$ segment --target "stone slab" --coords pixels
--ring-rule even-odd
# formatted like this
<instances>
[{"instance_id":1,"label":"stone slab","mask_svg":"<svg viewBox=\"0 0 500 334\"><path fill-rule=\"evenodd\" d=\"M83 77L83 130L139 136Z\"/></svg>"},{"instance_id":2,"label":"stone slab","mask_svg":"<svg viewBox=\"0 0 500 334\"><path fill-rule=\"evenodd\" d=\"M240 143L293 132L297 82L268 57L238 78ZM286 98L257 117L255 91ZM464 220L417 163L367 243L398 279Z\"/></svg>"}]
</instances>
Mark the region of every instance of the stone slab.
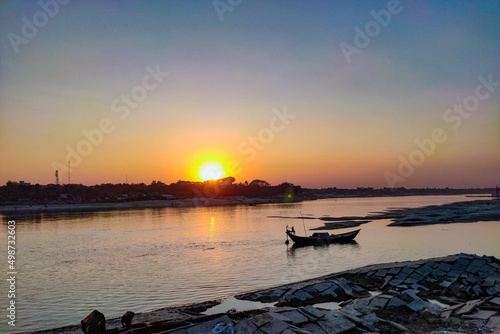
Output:
<instances>
[{"instance_id":1,"label":"stone slab","mask_svg":"<svg viewBox=\"0 0 500 334\"><path fill-rule=\"evenodd\" d=\"M412 284L411 287L411 289L418 290L429 291L429 288L426 287L422 285L418 284Z\"/></svg>"},{"instance_id":2,"label":"stone slab","mask_svg":"<svg viewBox=\"0 0 500 334\"><path fill-rule=\"evenodd\" d=\"M490 317L486 325L489 328L496 328L500 327L500 316L493 316L491 317Z\"/></svg>"},{"instance_id":3,"label":"stone slab","mask_svg":"<svg viewBox=\"0 0 500 334\"><path fill-rule=\"evenodd\" d=\"M447 272L451 269L452 265L449 264L444 262L441 262L438 267L437 269L441 270L439 271Z\"/></svg>"},{"instance_id":4,"label":"stone slab","mask_svg":"<svg viewBox=\"0 0 500 334\"><path fill-rule=\"evenodd\" d=\"M369 306L382 309L386 306L389 300L390 299L383 297L377 296L373 298L370 303Z\"/></svg>"},{"instance_id":5,"label":"stone slab","mask_svg":"<svg viewBox=\"0 0 500 334\"><path fill-rule=\"evenodd\" d=\"M370 313L362 317L363 320L368 322L372 325L377 324L375 323L379 322L379 318L377 317L375 313Z\"/></svg>"},{"instance_id":6,"label":"stone slab","mask_svg":"<svg viewBox=\"0 0 500 334\"><path fill-rule=\"evenodd\" d=\"M307 317L313 321L321 318L325 316L328 312L329 311L320 310L312 306L309 306L309 305L299 309L300 313L301 312Z\"/></svg>"},{"instance_id":7,"label":"stone slab","mask_svg":"<svg viewBox=\"0 0 500 334\"><path fill-rule=\"evenodd\" d=\"M335 283L343 290L346 295L353 297L353 289L346 283L348 282L340 281L339 279L339 281Z\"/></svg>"},{"instance_id":8,"label":"stone slab","mask_svg":"<svg viewBox=\"0 0 500 334\"><path fill-rule=\"evenodd\" d=\"M303 291L307 292L309 294L313 297L317 295L319 292L319 291L315 289L314 285L309 285L311 286L308 286L304 288L303 287Z\"/></svg>"},{"instance_id":9,"label":"stone slab","mask_svg":"<svg viewBox=\"0 0 500 334\"><path fill-rule=\"evenodd\" d=\"M288 323L292 323L292 320L284 315L280 313L270 312L268 312L269 315L274 318Z\"/></svg>"},{"instance_id":10,"label":"stone slab","mask_svg":"<svg viewBox=\"0 0 500 334\"><path fill-rule=\"evenodd\" d=\"M411 274L412 274L414 270L406 266L401 269L401 273L410 275Z\"/></svg>"},{"instance_id":11,"label":"stone slab","mask_svg":"<svg viewBox=\"0 0 500 334\"><path fill-rule=\"evenodd\" d=\"M414 290L408 289L410 290L406 290L401 294L404 296L409 296L411 299L416 300L421 300L421 299L418 295L419 290Z\"/></svg>"},{"instance_id":12,"label":"stone slab","mask_svg":"<svg viewBox=\"0 0 500 334\"><path fill-rule=\"evenodd\" d=\"M397 274L401 271L401 267L393 267L389 269L388 274L392 275L396 275Z\"/></svg>"},{"instance_id":13,"label":"stone slab","mask_svg":"<svg viewBox=\"0 0 500 334\"><path fill-rule=\"evenodd\" d=\"M306 323L309 322L309 319L305 316L298 310L292 310L294 311L290 311L282 312L281 314L286 317L290 319L293 325L301 325Z\"/></svg>"},{"instance_id":14,"label":"stone slab","mask_svg":"<svg viewBox=\"0 0 500 334\"><path fill-rule=\"evenodd\" d=\"M478 300L473 300L466 302L466 303L461 309L456 312L456 315L462 315L470 313L478 306L482 304L484 301L480 299L476 299Z\"/></svg>"},{"instance_id":15,"label":"stone slab","mask_svg":"<svg viewBox=\"0 0 500 334\"><path fill-rule=\"evenodd\" d=\"M273 320L267 323L261 327L259 329L263 332L269 334L281 333L283 331L291 326L287 323L278 319L273 319Z\"/></svg>"},{"instance_id":16,"label":"stone slab","mask_svg":"<svg viewBox=\"0 0 500 334\"><path fill-rule=\"evenodd\" d=\"M320 326L314 323L308 323L302 326L302 328L308 332L312 334L329 334L323 330Z\"/></svg>"},{"instance_id":17,"label":"stone slab","mask_svg":"<svg viewBox=\"0 0 500 334\"><path fill-rule=\"evenodd\" d=\"M432 277L436 277L437 278L446 276L448 271L444 271L438 268L436 269L430 274Z\"/></svg>"},{"instance_id":18,"label":"stone slab","mask_svg":"<svg viewBox=\"0 0 500 334\"><path fill-rule=\"evenodd\" d=\"M338 296L338 295L335 291L336 288L339 288L336 286L331 286L331 287L321 292L317 297L323 299L327 301L335 300Z\"/></svg>"},{"instance_id":19,"label":"stone slab","mask_svg":"<svg viewBox=\"0 0 500 334\"><path fill-rule=\"evenodd\" d=\"M471 319L487 320L488 319L497 313L496 311L483 310L479 310L471 314L468 314L462 315L462 318Z\"/></svg>"},{"instance_id":20,"label":"stone slab","mask_svg":"<svg viewBox=\"0 0 500 334\"><path fill-rule=\"evenodd\" d=\"M330 288L333 284L330 282L326 281L324 282L318 283L314 285L314 287L318 292L322 292Z\"/></svg>"},{"instance_id":21,"label":"stone slab","mask_svg":"<svg viewBox=\"0 0 500 334\"><path fill-rule=\"evenodd\" d=\"M439 265L440 264L434 261L428 261L429 262L425 263L433 269L436 269Z\"/></svg>"},{"instance_id":22,"label":"stone slab","mask_svg":"<svg viewBox=\"0 0 500 334\"><path fill-rule=\"evenodd\" d=\"M409 275L409 274L401 272L398 274L397 274L395 278L398 279L405 280Z\"/></svg>"},{"instance_id":23,"label":"stone slab","mask_svg":"<svg viewBox=\"0 0 500 334\"><path fill-rule=\"evenodd\" d=\"M455 270L456 269L452 269L448 272L447 276L453 278L457 279L456 278L460 277L460 276L463 271Z\"/></svg>"},{"instance_id":24,"label":"stone slab","mask_svg":"<svg viewBox=\"0 0 500 334\"><path fill-rule=\"evenodd\" d=\"M344 317L348 320L354 323L356 326L372 332L376 329L372 326L374 325L368 321L365 320L354 315L348 314L344 314Z\"/></svg>"},{"instance_id":25,"label":"stone slab","mask_svg":"<svg viewBox=\"0 0 500 334\"><path fill-rule=\"evenodd\" d=\"M403 282L406 284L414 284L419 282L425 277L415 272L414 272Z\"/></svg>"},{"instance_id":26,"label":"stone slab","mask_svg":"<svg viewBox=\"0 0 500 334\"><path fill-rule=\"evenodd\" d=\"M495 286L487 288L486 291L490 296L492 296L496 295L500 293L500 284L497 282Z\"/></svg>"},{"instance_id":27,"label":"stone slab","mask_svg":"<svg viewBox=\"0 0 500 334\"><path fill-rule=\"evenodd\" d=\"M448 288L453 282L448 281L444 280L439 284L441 287Z\"/></svg>"},{"instance_id":28,"label":"stone slab","mask_svg":"<svg viewBox=\"0 0 500 334\"><path fill-rule=\"evenodd\" d=\"M493 273L494 271L495 273L495 268L489 264L487 264L483 266L480 270L480 272L483 272L489 275Z\"/></svg>"},{"instance_id":29,"label":"stone slab","mask_svg":"<svg viewBox=\"0 0 500 334\"><path fill-rule=\"evenodd\" d=\"M240 334L253 333L258 329L256 325L249 319L244 319L237 324L236 324L234 328L235 334Z\"/></svg>"},{"instance_id":30,"label":"stone slab","mask_svg":"<svg viewBox=\"0 0 500 334\"><path fill-rule=\"evenodd\" d=\"M296 291L293 295L297 297L300 301L304 302L308 300L313 299L313 297L309 293L304 290L301 289L301 290Z\"/></svg>"},{"instance_id":31,"label":"stone slab","mask_svg":"<svg viewBox=\"0 0 500 334\"><path fill-rule=\"evenodd\" d=\"M460 273L464 271L467 267L466 265L463 265L457 262L455 262L452 266L450 271L452 271L452 270L460 272Z\"/></svg>"},{"instance_id":32,"label":"stone slab","mask_svg":"<svg viewBox=\"0 0 500 334\"><path fill-rule=\"evenodd\" d=\"M478 273L481 268L480 266L473 266L472 264L468 266L465 270L465 272L476 274L474 273Z\"/></svg>"},{"instance_id":33,"label":"stone slab","mask_svg":"<svg viewBox=\"0 0 500 334\"><path fill-rule=\"evenodd\" d=\"M343 315L349 315L357 317L360 317L364 314L357 310L351 305L344 307L340 309L340 311L342 314Z\"/></svg>"},{"instance_id":34,"label":"stone slab","mask_svg":"<svg viewBox=\"0 0 500 334\"><path fill-rule=\"evenodd\" d=\"M328 334L339 334L344 333L356 328L356 324L341 316L337 316L333 311L327 313L322 319L318 320L317 324Z\"/></svg>"},{"instance_id":35,"label":"stone slab","mask_svg":"<svg viewBox=\"0 0 500 334\"><path fill-rule=\"evenodd\" d=\"M403 279L399 279L395 278L395 279L390 280L388 284L394 287L402 284L403 283Z\"/></svg>"},{"instance_id":36,"label":"stone slab","mask_svg":"<svg viewBox=\"0 0 500 334\"><path fill-rule=\"evenodd\" d=\"M464 267L468 266L469 265L471 261L465 257L461 257L457 259L454 264L458 264Z\"/></svg>"},{"instance_id":37,"label":"stone slab","mask_svg":"<svg viewBox=\"0 0 500 334\"><path fill-rule=\"evenodd\" d=\"M390 299L388 305L387 303L387 307L399 307L407 305L408 304L399 298L395 296L394 297Z\"/></svg>"},{"instance_id":38,"label":"stone slab","mask_svg":"<svg viewBox=\"0 0 500 334\"><path fill-rule=\"evenodd\" d=\"M259 328L266 324L274 319L271 315L267 313L263 313L250 318L251 321Z\"/></svg>"},{"instance_id":39,"label":"stone slab","mask_svg":"<svg viewBox=\"0 0 500 334\"><path fill-rule=\"evenodd\" d=\"M388 270L386 269L380 269L376 272L375 277L384 277L388 274Z\"/></svg>"},{"instance_id":40,"label":"stone slab","mask_svg":"<svg viewBox=\"0 0 500 334\"><path fill-rule=\"evenodd\" d=\"M496 279L494 277L490 276L488 277L486 277L481 285L482 286L487 288L489 287L493 287L496 283Z\"/></svg>"},{"instance_id":41,"label":"stone slab","mask_svg":"<svg viewBox=\"0 0 500 334\"><path fill-rule=\"evenodd\" d=\"M482 259L474 259L470 264L470 266L477 266L481 267L486 264L486 261Z\"/></svg>"},{"instance_id":42,"label":"stone slab","mask_svg":"<svg viewBox=\"0 0 500 334\"><path fill-rule=\"evenodd\" d=\"M416 268L416 272L424 277L430 274L434 269L427 265L425 265L421 267L417 269Z\"/></svg>"},{"instance_id":43,"label":"stone slab","mask_svg":"<svg viewBox=\"0 0 500 334\"><path fill-rule=\"evenodd\" d=\"M416 312L418 312L430 306L431 303L421 300L415 300L408 304L407 303L407 307Z\"/></svg>"}]
</instances>

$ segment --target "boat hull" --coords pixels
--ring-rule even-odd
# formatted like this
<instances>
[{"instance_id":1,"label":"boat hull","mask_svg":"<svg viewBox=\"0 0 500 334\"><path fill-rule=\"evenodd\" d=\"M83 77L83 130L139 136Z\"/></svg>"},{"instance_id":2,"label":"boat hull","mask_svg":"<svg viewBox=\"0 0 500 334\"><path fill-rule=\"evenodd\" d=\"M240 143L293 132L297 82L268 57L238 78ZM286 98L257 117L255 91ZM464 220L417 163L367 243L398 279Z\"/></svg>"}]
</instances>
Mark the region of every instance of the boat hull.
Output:
<instances>
[{"instance_id":1,"label":"boat hull","mask_svg":"<svg viewBox=\"0 0 500 334\"><path fill-rule=\"evenodd\" d=\"M305 237L294 234L289 231L285 232L295 244L304 245L325 245L335 243L342 243L351 242L356 237L360 230L361 229L345 233L333 235L328 238Z\"/></svg>"}]
</instances>

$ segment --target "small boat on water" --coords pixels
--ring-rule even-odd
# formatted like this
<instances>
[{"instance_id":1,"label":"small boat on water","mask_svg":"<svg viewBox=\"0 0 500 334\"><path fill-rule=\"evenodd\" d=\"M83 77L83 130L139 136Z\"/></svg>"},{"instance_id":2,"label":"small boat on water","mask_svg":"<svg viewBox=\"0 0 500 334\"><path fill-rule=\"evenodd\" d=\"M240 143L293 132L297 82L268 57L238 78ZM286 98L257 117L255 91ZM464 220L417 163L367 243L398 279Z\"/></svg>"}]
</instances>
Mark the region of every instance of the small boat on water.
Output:
<instances>
[{"instance_id":1,"label":"small boat on water","mask_svg":"<svg viewBox=\"0 0 500 334\"><path fill-rule=\"evenodd\" d=\"M357 235L360 231L360 229L340 234L330 234L325 232L319 233L313 233L312 236L300 236L296 235L293 226L290 231L287 227L286 233L289 238L296 244L301 245L322 245L334 243L340 243L351 242Z\"/></svg>"}]
</instances>

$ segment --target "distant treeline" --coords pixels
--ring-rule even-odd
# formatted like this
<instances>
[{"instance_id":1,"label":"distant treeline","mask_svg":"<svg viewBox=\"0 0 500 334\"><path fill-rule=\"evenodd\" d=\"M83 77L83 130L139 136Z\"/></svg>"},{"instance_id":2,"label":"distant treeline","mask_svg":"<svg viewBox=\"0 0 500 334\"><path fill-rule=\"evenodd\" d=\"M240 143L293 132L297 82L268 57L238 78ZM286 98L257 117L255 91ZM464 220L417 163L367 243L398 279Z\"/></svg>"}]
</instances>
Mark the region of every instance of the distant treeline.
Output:
<instances>
[{"instance_id":1,"label":"distant treeline","mask_svg":"<svg viewBox=\"0 0 500 334\"><path fill-rule=\"evenodd\" d=\"M143 183L135 184L105 184L90 186L78 184L57 185L53 184L46 185L19 183L10 181L0 188L0 203L5 204L21 203L32 204L69 203L116 202L152 200L165 200L195 198L219 198L231 196L244 196L250 198L261 198L282 197L294 202L296 196L303 192L301 187L286 182L273 187L266 181L256 179L250 182L236 183L234 177L227 177L219 180L201 182L179 181L168 185L160 181L154 181L148 185Z\"/></svg>"},{"instance_id":2,"label":"distant treeline","mask_svg":"<svg viewBox=\"0 0 500 334\"><path fill-rule=\"evenodd\" d=\"M244 196L248 198L281 198L283 202L299 201L309 199L340 197L408 196L413 195L491 194L496 190L492 188L474 189L426 188L422 189L390 188L373 189L369 187L365 188L347 189L328 188L318 189L305 189L301 187L287 182L274 186L263 180L256 179L250 182L236 183L234 177L227 177L219 180L202 182L180 181L168 185L159 181L154 181L148 185L143 183L135 184L106 184L87 186L79 184L49 185L30 184L22 182L18 183L10 181L0 188L0 203L4 205L13 204L87 203L98 202L122 202L152 200L167 200L193 198L220 198L232 196Z\"/></svg>"},{"instance_id":3,"label":"distant treeline","mask_svg":"<svg viewBox=\"0 0 500 334\"><path fill-rule=\"evenodd\" d=\"M366 197L389 196L400 196L423 195L449 195L472 194L481 194L490 195L495 192L495 188L476 188L466 189L438 188L410 188L408 189L404 187L394 188L380 188L378 189L370 187L363 188L359 187L355 189L341 189L333 188L311 189L304 189L304 191L309 191L320 197Z\"/></svg>"}]
</instances>

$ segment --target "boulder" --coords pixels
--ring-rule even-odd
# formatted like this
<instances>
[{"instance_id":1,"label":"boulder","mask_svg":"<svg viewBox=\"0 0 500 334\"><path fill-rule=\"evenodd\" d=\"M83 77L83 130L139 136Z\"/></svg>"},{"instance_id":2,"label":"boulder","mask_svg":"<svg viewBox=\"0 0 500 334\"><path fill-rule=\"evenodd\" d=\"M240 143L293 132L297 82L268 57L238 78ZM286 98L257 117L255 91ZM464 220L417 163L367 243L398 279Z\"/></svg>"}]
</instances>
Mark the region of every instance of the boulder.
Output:
<instances>
[{"instance_id":1,"label":"boulder","mask_svg":"<svg viewBox=\"0 0 500 334\"><path fill-rule=\"evenodd\" d=\"M349 320L341 316L339 312L331 311L324 315L324 317L317 321L317 323L326 333L331 334L339 334L347 332L356 328L355 324Z\"/></svg>"}]
</instances>

